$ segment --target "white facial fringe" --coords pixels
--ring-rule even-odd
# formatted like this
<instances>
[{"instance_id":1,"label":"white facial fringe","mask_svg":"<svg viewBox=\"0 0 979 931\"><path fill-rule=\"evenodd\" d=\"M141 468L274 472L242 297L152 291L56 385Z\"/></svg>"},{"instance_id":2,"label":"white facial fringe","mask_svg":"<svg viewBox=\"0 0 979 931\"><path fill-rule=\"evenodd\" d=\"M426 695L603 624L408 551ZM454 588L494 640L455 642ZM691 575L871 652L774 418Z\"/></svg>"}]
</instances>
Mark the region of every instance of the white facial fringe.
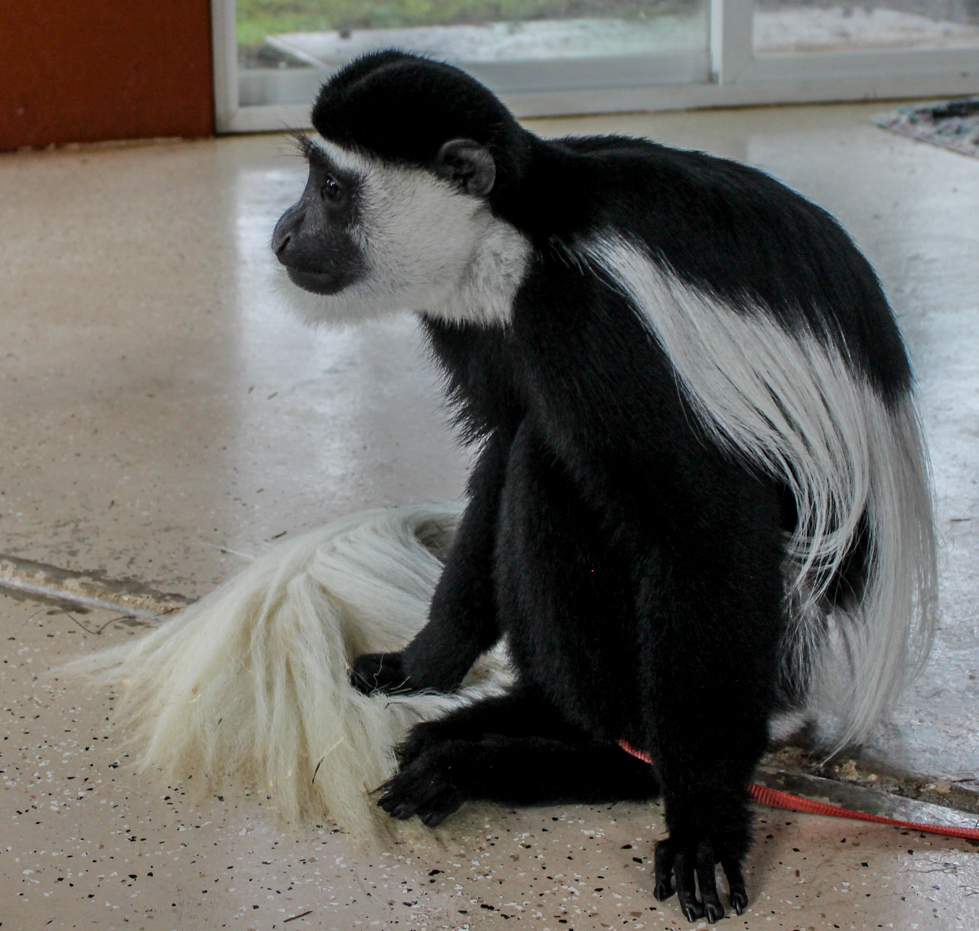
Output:
<instances>
[{"instance_id":1,"label":"white facial fringe","mask_svg":"<svg viewBox=\"0 0 979 931\"><path fill-rule=\"evenodd\" d=\"M316 136L311 139L339 168L359 178L360 221L354 232L368 268L366 276L335 295L318 295L295 288L282 269L276 292L285 305L307 323L336 326L380 319L401 312L425 312L445 320L491 324L509 321L514 296L519 288L532 250L527 238L512 225L494 216L482 199L465 195L425 170L396 165L349 150Z\"/></svg>"},{"instance_id":2,"label":"white facial fringe","mask_svg":"<svg viewBox=\"0 0 979 931\"><path fill-rule=\"evenodd\" d=\"M461 513L461 506L427 504L351 515L268 552L235 577L142 639L70 663L64 670L121 690L116 718L130 726L142 769L159 769L169 781L193 778L188 787L215 792L228 780L241 780L266 792L287 821L326 814L357 837L378 836L394 823L367 794L386 780L397 768L392 750L415 722L436 718L480 696L502 692L510 678L500 649L480 659L456 694L364 695L349 684L350 663L360 653L399 651L426 622L429 603Z\"/></svg>"},{"instance_id":3,"label":"white facial fringe","mask_svg":"<svg viewBox=\"0 0 979 931\"><path fill-rule=\"evenodd\" d=\"M762 307L743 313L685 285L651 261L641 249L616 233L605 233L579 245L577 251L604 272L632 303L648 331L670 358L685 395L711 438L751 467L760 468L786 483L795 498L799 524L788 543L786 594L792 626L786 646L790 678L809 692L812 711L831 732L824 736L837 746L865 738L927 656L936 623L937 575L930 484L917 415L910 399L889 408L833 348L809 333L787 333ZM850 613L825 614L823 597L851 546L866 511L871 539L869 578L859 605Z\"/></svg>"}]
</instances>

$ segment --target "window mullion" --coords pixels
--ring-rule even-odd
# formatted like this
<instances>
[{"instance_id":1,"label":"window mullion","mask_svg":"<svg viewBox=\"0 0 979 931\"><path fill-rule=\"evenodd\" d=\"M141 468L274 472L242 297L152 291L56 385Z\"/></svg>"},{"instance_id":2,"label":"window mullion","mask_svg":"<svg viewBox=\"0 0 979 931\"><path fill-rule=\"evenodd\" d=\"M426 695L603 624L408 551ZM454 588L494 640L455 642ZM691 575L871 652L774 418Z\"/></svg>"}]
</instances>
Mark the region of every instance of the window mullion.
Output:
<instances>
[{"instance_id":1,"label":"window mullion","mask_svg":"<svg viewBox=\"0 0 979 931\"><path fill-rule=\"evenodd\" d=\"M753 24L754 0L711 0L710 15L710 47L713 77L716 84L725 85L736 83L754 61L752 28Z\"/></svg>"}]
</instances>

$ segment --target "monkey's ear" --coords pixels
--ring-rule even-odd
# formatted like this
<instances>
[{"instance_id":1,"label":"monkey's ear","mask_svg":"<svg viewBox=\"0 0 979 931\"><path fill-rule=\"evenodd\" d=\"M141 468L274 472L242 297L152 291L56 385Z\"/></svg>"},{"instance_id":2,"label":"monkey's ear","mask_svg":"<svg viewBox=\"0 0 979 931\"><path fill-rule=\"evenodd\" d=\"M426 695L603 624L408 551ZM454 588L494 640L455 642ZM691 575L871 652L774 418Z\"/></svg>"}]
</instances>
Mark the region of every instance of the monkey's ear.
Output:
<instances>
[{"instance_id":1,"label":"monkey's ear","mask_svg":"<svg viewBox=\"0 0 979 931\"><path fill-rule=\"evenodd\" d=\"M495 182L496 170L493 157L487 148L470 139L455 139L447 142L440 148L436 161L435 171L438 176L457 186L466 193L475 196L484 196L490 192Z\"/></svg>"}]
</instances>

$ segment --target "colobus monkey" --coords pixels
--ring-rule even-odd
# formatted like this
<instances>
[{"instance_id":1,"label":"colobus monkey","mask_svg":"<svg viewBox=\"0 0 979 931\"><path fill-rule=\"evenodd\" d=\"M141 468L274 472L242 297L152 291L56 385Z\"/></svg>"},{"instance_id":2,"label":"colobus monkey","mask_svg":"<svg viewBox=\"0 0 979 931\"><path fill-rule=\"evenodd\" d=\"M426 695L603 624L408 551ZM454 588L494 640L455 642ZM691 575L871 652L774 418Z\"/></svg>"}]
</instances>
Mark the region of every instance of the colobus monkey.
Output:
<instances>
[{"instance_id":1,"label":"colobus monkey","mask_svg":"<svg viewBox=\"0 0 979 931\"><path fill-rule=\"evenodd\" d=\"M751 838L746 785L778 722L821 714L837 744L865 736L925 652L934 621L935 575L930 501L906 350L875 274L838 224L822 210L759 171L724 159L618 136L542 140L521 127L493 94L455 67L396 51L366 54L338 72L321 90L311 116L318 135L300 141L309 165L308 186L275 227L273 247L313 321L356 321L402 311L418 312L466 438L480 446L467 506L423 629L401 653L361 655L353 672L364 689L453 690L478 656L504 637L517 675L513 690L413 728L379 804L393 816L437 824L469 798L524 803L663 797L669 836L655 851L655 896L676 893L688 920L723 918L714 870L721 863L737 913L748 904L742 866ZM653 758L651 766L622 749L624 744Z\"/></svg>"}]
</instances>

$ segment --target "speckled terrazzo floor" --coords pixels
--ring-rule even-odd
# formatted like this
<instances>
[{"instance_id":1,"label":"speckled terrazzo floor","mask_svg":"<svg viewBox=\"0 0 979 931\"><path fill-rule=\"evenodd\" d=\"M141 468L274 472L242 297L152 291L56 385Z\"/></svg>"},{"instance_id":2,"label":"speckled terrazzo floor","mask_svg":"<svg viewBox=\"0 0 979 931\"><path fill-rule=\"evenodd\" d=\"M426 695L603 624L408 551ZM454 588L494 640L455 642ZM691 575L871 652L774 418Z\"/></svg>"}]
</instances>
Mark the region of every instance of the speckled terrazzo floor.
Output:
<instances>
[{"instance_id":1,"label":"speckled terrazzo floor","mask_svg":"<svg viewBox=\"0 0 979 931\"><path fill-rule=\"evenodd\" d=\"M439 415L436 385L408 319L353 333L310 332L283 315L269 295L266 246L272 222L302 187L301 169L282 136L0 156L0 553L198 597L284 533L290 536L352 509L458 494L467 468ZM104 625L115 615L98 610L69 617L53 604L0 595L0 929L165 929L169 931L390 928L676 929L687 926L674 902L653 902L649 854L663 827L658 805L575 806L515 811L487 806L464 810L433 839L407 838L384 849L360 850L328 823L283 832L264 798L240 787L200 800L136 774L108 720L112 696L92 695L48 674L60 660L135 635L142 623ZM838 214L877 266L901 317L918 370L944 534L945 618L932 665L865 755L966 783L976 777L979 739L974 719L979 653L974 602L979 585L979 266L979 162L878 130L868 116L891 106L845 105L538 122L542 133L620 131L736 157L764 168ZM755 929L973 928L979 925L979 859L970 843L761 809L750 867L751 911L722 925Z\"/></svg>"}]
</instances>

